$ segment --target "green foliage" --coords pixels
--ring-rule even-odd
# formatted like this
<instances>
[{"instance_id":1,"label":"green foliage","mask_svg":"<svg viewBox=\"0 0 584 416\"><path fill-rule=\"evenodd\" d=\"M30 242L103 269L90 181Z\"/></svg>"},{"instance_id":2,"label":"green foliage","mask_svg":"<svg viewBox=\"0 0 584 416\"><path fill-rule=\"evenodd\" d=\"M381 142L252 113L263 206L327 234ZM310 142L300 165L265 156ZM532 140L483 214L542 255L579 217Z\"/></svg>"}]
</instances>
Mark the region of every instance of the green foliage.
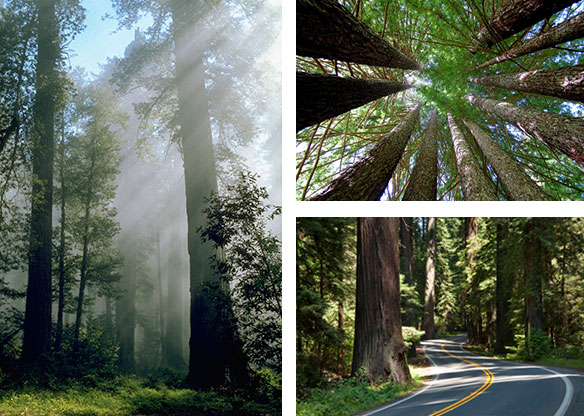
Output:
<instances>
[{"instance_id":1,"label":"green foliage","mask_svg":"<svg viewBox=\"0 0 584 416\"><path fill-rule=\"evenodd\" d=\"M90 387L101 387L102 383L108 383L120 373L117 365L118 355L118 348L97 321L90 321L86 328L80 332L80 336L77 348L74 347L73 330L71 326L66 327L63 336L63 342L61 351L52 353L50 357L46 374L49 385L70 384L80 384Z\"/></svg>"},{"instance_id":2,"label":"green foliage","mask_svg":"<svg viewBox=\"0 0 584 416\"><path fill-rule=\"evenodd\" d=\"M56 415L71 416L118 416L131 414L154 415L222 415L231 416L242 415L246 416L277 415L281 414L281 400L276 397L281 390L279 377L258 374L258 384L254 386L260 391L222 390L203 392L181 388L170 388L164 385L149 386L139 379L120 377L103 380L97 388L75 383L50 390L31 385L21 386L13 390L7 389L0 390L0 408L3 416L18 416L25 414L32 416ZM275 394L271 401L270 394Z\"/></svg>"},{"instance_id":3,"label":"green foliage","mask_svg":"<svg viewBox=\"0 0 584 416\"><path fill-rule=\"evenodd\" d=\"M524 338L518 343L518 355L521 359L529 361L536 361L549 355L551 351L551 344L549 339L543 331L538 329L531 329L527 342Z\"/></svg>"},{"instance_id":4,"label":"green foliage","mask_svg":"<svg viewBox=\"0 0 584 416\"><path fill-rule=\"evenodd\" d=\"M253 364L262 367L280 368L281 364L281 287L281 241L268 230L268 224L281 213L280 207L271 206L264 201L268 198L267 189L257 186L257 176L249 172L242 172L235 183L227 186L227 191L225 195L214 194L208 201L208 207L203 211L207 216L207 225L200 230L202 240L212 242L216 248L220 248L224 252L213 259L213 267L230 287L233 301L233 309L243 338L245 351Z\"/></svg>"},{"instance_id":5,"label":"green foliage","mask_svg":"<svg viewBox=\"0 0 584 416\"><path fill-rule=\"evenodd\" d=\"M338 416L356 413L394 399L409 393L419 387L421 384L417 377L410 383L400 385L389 382L373 387L367 380L356 377L348 379L341 379L330 382L323 388L304 389L301 396L297 401L297 408L296 415L301 416Z\"/></svg>"},{"instance_id":6,"label":"green foliage","mask_svg":"<svg viewBox=\"0 0 584 416\"><path fill-rule=\"evenodd\" d=\"M356 244L355 223L354 219L338 218L297 218L297 284L296 288L297 314L297 386L313 386L320 382L324 372L343 375L350 369L353 335Z\"/></svg>"},{"instance_id":7,"label":"green foliage","mask_svg":"<svg viewBox=\"0 0 584 416\"><path fill-rule=\"evenodd\" d=\"M415 355L415 349L425 332L417 329L413 327L404 326L402 329L402 334L405 346L409 353L413 348L413 355Z\"/></svg>"}]
</instances>

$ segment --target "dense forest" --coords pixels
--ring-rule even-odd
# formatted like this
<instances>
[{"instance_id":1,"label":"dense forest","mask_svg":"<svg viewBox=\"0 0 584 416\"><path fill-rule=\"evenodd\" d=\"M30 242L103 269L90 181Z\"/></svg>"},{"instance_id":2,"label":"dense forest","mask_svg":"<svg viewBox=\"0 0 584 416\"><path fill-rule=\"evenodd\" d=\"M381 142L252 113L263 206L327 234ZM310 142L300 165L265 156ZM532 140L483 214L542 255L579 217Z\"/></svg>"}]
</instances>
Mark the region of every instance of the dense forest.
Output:
<instances>
[{"instance_id":1,"label":"dense forest","mask_svg":"<svg viewBox=\"0 0 584 416\"><path fill-rule=\"evenodd\" d=\"M296 197L301 200L583 200L584 173L583 68L584 5L582 1L510 0L477 1L380 0L297 0L296 73L297 94L296 141Z\"/></svg>"},{"instance_id":2,"label":"dense forest","mask_svg":"<svg viewBox=\"0 0 584 416\"><path fill-rule=\"evenodd\" d=\"M265 0L216 2L177 0L115 0L99 5L85 0L6 0L0 6L0 415L246 414L281 414L281 182L280 31L280 3ZM116 22L117 32L135 31L122 56L109 55L97 74L72 65L72 42L86 30L85 18L88 13ZM107 38L91 37L81 47L98 54Z\"/></svg>"},{"instance_id":3,"label":"dense forest","mask_svg":"<svg viewBox=\"0 0 584 416\"><path fill-rule=\"evenodd\" d=\"M349 414L386 402L419 386L424 373L419 342L458 333L466 333L468 344L474 351L503 358L584 369L584 290L581 273L584 262L584 221L580 218L467 218L297 218L297 412L302 415Z\"/></svg>"}]
</instances>

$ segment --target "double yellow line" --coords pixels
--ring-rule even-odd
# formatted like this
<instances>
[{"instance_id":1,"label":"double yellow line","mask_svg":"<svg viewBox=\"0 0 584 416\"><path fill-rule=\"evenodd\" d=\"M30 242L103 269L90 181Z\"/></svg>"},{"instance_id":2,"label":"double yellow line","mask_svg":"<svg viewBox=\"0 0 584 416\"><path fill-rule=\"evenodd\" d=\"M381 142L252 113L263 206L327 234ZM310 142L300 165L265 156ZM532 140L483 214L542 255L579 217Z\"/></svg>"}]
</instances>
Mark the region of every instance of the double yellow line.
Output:
<instances>
[{"instance_id":1,"label":"double yellow line","mask_svg":"<svg viewBox=\"0 0 584 416\"><path fill-rule=\"evenodd\" d=\"M430 414L429 416L439 416L449 412L463 405L478 396L490 386L494 380L494 376L491 371L483 367L478 364L468 360L462 358L451 353L444 348L448 341L443 343L441 347L444 352L453 357L467 363L472 365L482 370L486 374L486 379L483 385L479 388L467 396L456 402L440 410Z\"/></svg>"}]
</instances>

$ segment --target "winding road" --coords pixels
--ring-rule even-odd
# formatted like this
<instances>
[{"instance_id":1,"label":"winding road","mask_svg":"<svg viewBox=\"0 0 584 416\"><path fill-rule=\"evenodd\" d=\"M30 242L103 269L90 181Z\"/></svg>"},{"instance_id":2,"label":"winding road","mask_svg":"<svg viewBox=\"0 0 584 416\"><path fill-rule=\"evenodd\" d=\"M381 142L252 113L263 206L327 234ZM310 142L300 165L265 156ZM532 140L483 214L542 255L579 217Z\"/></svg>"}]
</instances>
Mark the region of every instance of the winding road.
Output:
<instances>
[{"instance_id":1,"label":"winding road","mask_svg":"<svg viewBox=\"0 0 584 416\"><path fill-rule=\"evenodd\" d=\"M477 355L464 350L462 346L467 337L459 336L446 339L426 341L422 343L425 352L432 364L432 381L416 392L402 399L359 413L359 416L460 416L464 415L483 416L584 416L584 373L570 370L510 362Z\"/></svg>"}]
</instances>

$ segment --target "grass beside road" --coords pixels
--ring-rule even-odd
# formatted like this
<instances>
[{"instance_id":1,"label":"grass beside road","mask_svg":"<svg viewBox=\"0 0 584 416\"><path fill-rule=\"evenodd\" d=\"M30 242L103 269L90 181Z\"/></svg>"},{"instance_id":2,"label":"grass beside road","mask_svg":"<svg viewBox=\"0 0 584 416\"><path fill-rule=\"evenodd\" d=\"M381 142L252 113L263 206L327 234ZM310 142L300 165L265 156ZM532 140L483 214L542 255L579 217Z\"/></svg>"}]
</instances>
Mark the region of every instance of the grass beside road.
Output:
<instances>
[{"instance_id":1,"label":"grass beside road","mask_svg":"<svg viewBox=\"0 0 584 416\"><path fill-rule=\"evenodd\" d=\"M297 416L341 416L356 413L388 402L397 399L414 391L423 385L424 368L410 365L410 369L413 379L410 383L400 385L390 382L375 386L370 384L364 377L357 377L333 380L320 388L305 389L302 393L302 398L297 400Z\"/></svg>"}]
</instances>

